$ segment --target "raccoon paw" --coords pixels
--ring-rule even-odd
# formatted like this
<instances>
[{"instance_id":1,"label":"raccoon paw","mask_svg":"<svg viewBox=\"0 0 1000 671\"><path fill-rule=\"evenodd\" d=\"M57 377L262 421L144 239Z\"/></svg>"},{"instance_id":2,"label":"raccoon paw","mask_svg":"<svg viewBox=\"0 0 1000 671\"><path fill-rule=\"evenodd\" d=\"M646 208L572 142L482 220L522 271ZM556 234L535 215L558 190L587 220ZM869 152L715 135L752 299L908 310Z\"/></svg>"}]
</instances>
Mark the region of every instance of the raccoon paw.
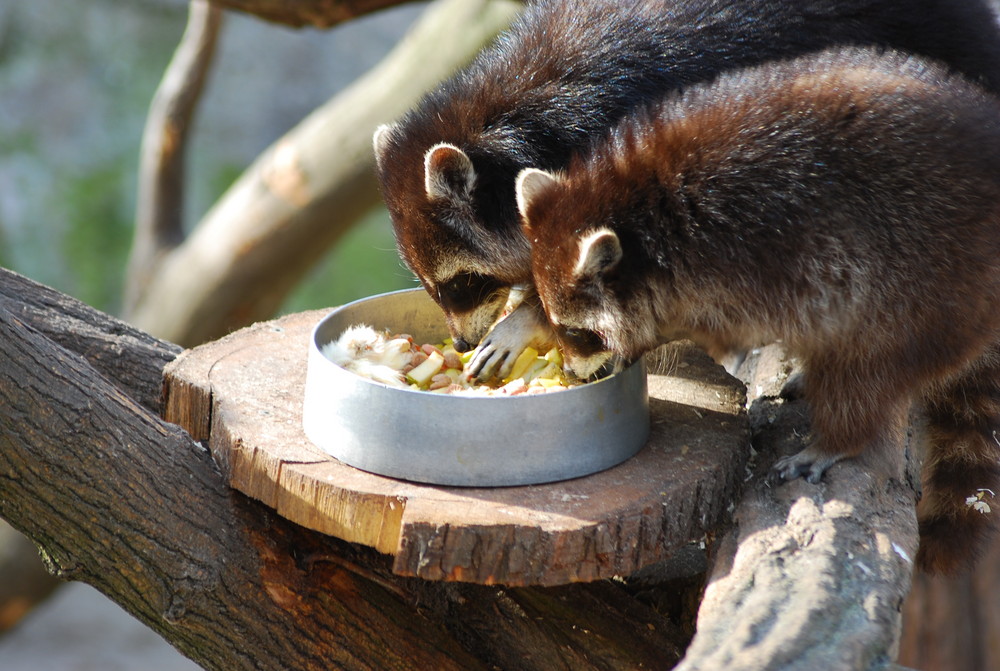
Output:
<instances>
[{"instance_id":1,"label":"raccoon paw","mask_svg":"<svg viewBox=\"0 0 1000 671\"><path fill-rule=\"evenodd\" d=\"M510 348L498 347L487 339L479 346L467 365L465 370L470 379L481 381L486 381L494 377L504 377L510 370L516 357L512 355Z\"/></svg>"},{"instance_id":2,"label":"raccoon paw","mask_svg":"<svg viewBox=\"0 0 1000 671\"><path fill-rule=\"evenodd\" d=\"M479 346L466 369L471 378L484 381L494 377L503 378L508 375L518 355L530 346L545 347L554 342L554 336L540 308L528 303L522 303L516 309L495 325L491 331Z\"/></svg>"},{"instance_id":3,"label":"raccoon paw","mask_svg":"<svg viewBox=\"0 0 1000 671\"><path fill-rule=\"evenodd\" d=\"M783 481L790 481L800 477L812 484L818 484L826 470L842 457L819 456L808 447L797 454L783 457L777 460L771 469L769 480L773 483L777 484Z\"/></svg>"}]
</instances>

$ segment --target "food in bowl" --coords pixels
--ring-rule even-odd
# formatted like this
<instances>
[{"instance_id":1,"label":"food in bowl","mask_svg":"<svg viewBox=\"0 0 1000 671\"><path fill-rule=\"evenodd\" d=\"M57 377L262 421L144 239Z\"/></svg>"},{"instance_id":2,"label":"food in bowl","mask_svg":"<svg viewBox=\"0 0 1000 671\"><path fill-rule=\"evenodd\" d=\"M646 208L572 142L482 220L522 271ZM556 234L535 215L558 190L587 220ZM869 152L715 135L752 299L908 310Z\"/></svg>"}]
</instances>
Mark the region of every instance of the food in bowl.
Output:
<instances>
[{"instance_id":1,"label":"food in bowl","mask_svg":"<svg viewBox=\"0 0 1000 671\"><path fill-rule=\"evenodd\" d=\"M474 487L524 486L581 477L614 466L635 454L645 443L650 426L644 359L611 376L555 393L516 394L435 393L375 382L332 362L321 350L354 325L367 324L387 331L384 336L409 332L417 343L439 343L448 332L441 309L421 287L364 298L336 308L318 322L310 335L302 420L305 434L317 447L345 464L386 477L449 486Z\"/></svg>"},{"instance_id":2,"label":"food in bowl","mask_svg":"<svg viewBox=\"0 0 1000 671\"><path fill-rule=\"evenodd\" d=\"M464 367L473 357L474 351L458 353L449 337L438 343L418 344L411 335L379 331L367 325L360 324L347 327L338 338L321 347L322 354L336 364L359 375L390 386L445 394L507 396L553 392L581 384L579 380L571 379L563 372L561 353L554 347L542 353L528 346L516 359L508 377L485 384L473 382Z\"/></svg>"}]
</instances>

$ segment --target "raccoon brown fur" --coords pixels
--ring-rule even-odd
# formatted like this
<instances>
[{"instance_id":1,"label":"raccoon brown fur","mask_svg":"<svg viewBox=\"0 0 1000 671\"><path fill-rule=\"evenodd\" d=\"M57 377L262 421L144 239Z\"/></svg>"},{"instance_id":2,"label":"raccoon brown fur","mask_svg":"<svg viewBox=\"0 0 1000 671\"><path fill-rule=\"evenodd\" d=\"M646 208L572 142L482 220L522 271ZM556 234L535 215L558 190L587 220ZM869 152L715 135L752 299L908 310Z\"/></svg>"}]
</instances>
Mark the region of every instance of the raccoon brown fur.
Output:
<instances>
[{"instance_id":1,"label":"raccoon brown fur","mask_svg":"<svg viewBox=\"0 0 1000 671\"><path fill-rule=\"evenodd\" d=\"M863 454L870 463L902 453L909 410L914 406L924 414L926 445L924 496L918 511L922 535L918 564L929 570L951 571L973 556L975 542L989 527L992 518L971 506L977 493L1000 492L1000 106L994 96L926 61L893 53L846 49L729 74L628 118L588 155L572 161L563 175L525 169L515 184L525 233L531 242L534 282L572 370L586 377L614 353L631 360L669 339L687 337L716 353L780 341L804 363L804 393L811 412L812 440L803 453L778 461L775 472L788 480L802 475L814 483L838 460Z\"/></svg>"},{"instance_id":2,"label":"raccoon brown fur","mask_svg":"<svg viewBox=\"0 0 1000 671\"><path fill-rule=\"evenodd\" d=\"M514 178L524 166L561 170L575 152L584 150L631 110L695 82L708 81L722 71L845 44L890 47L929 56L1000 92L1000 38L994 18L983 0L540 0L530 3L517 23L468 67L430 93L399 122L379 130L375 139L379 181L392 219L400 254L445 312L457 349L464 350L477 344L504 307L509 286L531 281L529 248L520 231L514 200ZM499 348L497 356L509 355L518 343L516 335Z\"/></svg>"}]
</instances>

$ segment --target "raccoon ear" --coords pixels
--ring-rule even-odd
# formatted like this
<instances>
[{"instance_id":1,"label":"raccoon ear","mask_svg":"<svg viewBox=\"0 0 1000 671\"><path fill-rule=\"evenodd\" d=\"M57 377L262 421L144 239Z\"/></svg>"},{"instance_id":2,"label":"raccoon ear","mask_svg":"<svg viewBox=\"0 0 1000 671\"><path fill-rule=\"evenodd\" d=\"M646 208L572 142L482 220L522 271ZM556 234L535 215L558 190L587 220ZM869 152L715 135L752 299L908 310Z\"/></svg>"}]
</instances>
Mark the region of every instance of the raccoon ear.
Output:
<instances>
[{"instance_id":1,"label":"raccoon ear","mask_svg":"<svg viewBox=\"0 0 1000 671\"><path fill-rule=\"evenodd\" d=\"M622 257L622 251L619 238L611 229L603 228L591 232L580 238L579 245L579 256L574 271L575 279L597 279L616 267Z\"/></svg>"},{"instance_id":2,"label":"raccoon ear","mask_svg":"<svg viewBox=\"0 0 1000 671\"><path fill-rule=\"evenodd\" d=\"M527 216L528 209L538 194L553 184L557 183L558 179L554 174L535 168L525 168L518 174L515 184L515 191L517 207L522 219L522 226L527 234L530 229L530 223Z\"/></svg>"},{"instance_id":3,"label":"raccoon ear","mask_svg":"<svg viewBox=\"0 0 1000 671\"><path fill-rule=\"evenodd\" d=\"M377 166L381 167L385 156L388 150L388 146L396 127L391 124L382 124L377 127L373 135L373 147Z\"/></svg>"},{"instance_id":4,"label":"raccoon ear","mask_svg":"<svg viewBox=\"0 0 1000 671\"><path fill-rule=\"evenodd\" d=\"M466 201L471 199L476 175L471 160L461 149L446 143L439 143L427 151L424 158L425 176L425 188L429 200L451 200Z\"/></svg>"}]
</instances>

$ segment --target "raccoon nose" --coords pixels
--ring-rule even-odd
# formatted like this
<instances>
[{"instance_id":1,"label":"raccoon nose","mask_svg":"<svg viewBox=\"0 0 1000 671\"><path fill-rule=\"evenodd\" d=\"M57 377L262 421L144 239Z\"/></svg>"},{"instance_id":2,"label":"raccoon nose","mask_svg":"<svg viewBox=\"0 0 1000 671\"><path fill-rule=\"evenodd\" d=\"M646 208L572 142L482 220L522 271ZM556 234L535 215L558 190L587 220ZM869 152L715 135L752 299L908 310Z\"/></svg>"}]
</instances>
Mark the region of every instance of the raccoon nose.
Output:
<instances>
[{"instance_id":1,"label":"raccoon nose","mask_svg":"<svg viewBox=\"0 0 1000 671\"><path fill-rule=\"evenodd\" d=\"M459 337L453 339L453 346L457 352L462 353L466 352L473 349L474 345L470 345L465 339Z\"/></svg>"}]
</instances>

